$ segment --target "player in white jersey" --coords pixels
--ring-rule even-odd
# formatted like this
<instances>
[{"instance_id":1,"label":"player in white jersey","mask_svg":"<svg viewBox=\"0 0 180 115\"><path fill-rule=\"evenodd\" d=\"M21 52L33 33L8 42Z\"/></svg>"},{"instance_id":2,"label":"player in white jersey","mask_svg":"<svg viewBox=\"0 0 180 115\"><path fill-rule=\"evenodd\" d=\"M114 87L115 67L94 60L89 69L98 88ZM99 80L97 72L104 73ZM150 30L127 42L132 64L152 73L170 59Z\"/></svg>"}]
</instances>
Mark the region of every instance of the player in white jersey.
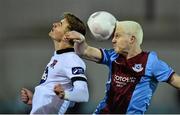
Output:
<instances>
[{"instance_id":1,"label":"player in white jersey","mask_svg":"<svg viewBox=\"0 0 180 115\"><path fill-rule=\"evenodd\" d=\"M89 95L87 83L87 79L85 75L85 71L86 67L85 64L81 58L75 53L73 48L74 44L74 42L66 39L65 34L71 30L75 30L85 35L86 31L86 28L82 21L73 15L69 13L67 13L61 21L54 23L53 22L53 27L51 31L49 32L49 36L51 37L54 42L55 51L50 61L47 65L39 85L35 87L35 91L34 94L29 90L25 88L24 87L21 91L21 100L25 103L31 105L32 103L32 107L31 114L61 114L65 113L69 106L70 107L75 102L87 102L89 98Z\"/></svg>"}]
</instances>

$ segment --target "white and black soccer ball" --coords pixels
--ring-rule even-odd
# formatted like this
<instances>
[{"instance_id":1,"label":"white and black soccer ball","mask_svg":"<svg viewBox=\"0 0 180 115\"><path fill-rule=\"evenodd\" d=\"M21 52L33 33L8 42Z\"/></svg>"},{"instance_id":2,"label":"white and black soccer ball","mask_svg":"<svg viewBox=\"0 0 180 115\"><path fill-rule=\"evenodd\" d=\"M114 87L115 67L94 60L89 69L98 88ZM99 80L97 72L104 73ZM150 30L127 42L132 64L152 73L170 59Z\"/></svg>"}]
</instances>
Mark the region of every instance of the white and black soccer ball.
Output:
<instances>
[{"instance_id":1,"label":"white and black soccer ball","mask_svg":"<svg viewBox=\"0 0 180 115\"><path fill-rule=\"evenodd\" d=\"M115 28L116 23L116 19L111 13L104 11L100 11L96 12L90 15L90 17L88 19L87 24L90 30L90 31L95 38L95 39L100 41L109 39L111 36Z\"/></svg>"}]
</instances>

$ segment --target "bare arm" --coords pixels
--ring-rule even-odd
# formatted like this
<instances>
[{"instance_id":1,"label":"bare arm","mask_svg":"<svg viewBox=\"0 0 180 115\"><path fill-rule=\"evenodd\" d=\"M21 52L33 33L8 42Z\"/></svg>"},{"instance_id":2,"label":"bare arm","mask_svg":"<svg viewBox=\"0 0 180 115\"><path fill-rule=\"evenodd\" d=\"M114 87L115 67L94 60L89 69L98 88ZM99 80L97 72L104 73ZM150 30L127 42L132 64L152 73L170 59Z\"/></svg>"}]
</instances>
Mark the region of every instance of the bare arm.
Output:
<instances>
[{"instance_id":1,"label":"bare arm","mask_svg":"<svg viewBox=\"0 0 180 115\"><path fill-rule=\"evenodd\" d=\"M169 82L169 84L178 89L180 89L180 76L179 75L175 73L176 74L173 74Z\"/></svg>"},{"instance_id":2,"label":"bare arm","mask_svg":"<svg viewBox=\"0 0 180 115\"><path fill-rule=\"evenodd\" d=\"M97 48L90 46L89 46L85 40L84 36L81 34L75 31L70 31L72 32L68 32L68 35L67 33L66 38L71 40L75 41L74 47L77 54L84 58L92 61L99 62L101 60L102 56L101 51Z\"/></svg>"}]
</instances>

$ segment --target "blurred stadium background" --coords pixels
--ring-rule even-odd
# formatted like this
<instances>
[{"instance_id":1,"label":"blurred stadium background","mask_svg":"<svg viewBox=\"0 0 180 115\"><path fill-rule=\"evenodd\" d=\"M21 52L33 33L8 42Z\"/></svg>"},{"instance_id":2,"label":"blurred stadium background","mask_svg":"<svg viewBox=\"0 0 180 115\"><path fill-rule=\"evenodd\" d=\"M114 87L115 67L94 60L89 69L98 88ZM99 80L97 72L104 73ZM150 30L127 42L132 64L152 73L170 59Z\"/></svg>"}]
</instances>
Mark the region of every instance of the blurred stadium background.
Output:
<instances>
[{"instance_id":1,"label":"blurred stadium background","mask_svg":"<svg viewBox=\"0 0 180 115\"><path fill-rule=\"evenodd\" d=\"M173 67L176 72L180 74L180 0L0 0L0 80L0 113L29 113L30 108L21 102L19 96L20 88L25 87L32 89L39 83L40 79L45 67L54 51L52 42L48 36L48 32L50 31L53 22L59 20L64 12L71 12L80 17L83 21L87 21L89 15L96 11L104 10L110 12L119 20L134 20L139 22L143 26L144 32L144 41L143 48L146 50L153 50L158 52L159 56L171 66ZM90 99L88 103L77 104L75 109L70 111L76 113L92 113L95 109L100 100L104 97L105 84L107 76L108 70L106 67L89 61L85 61L87 64L87 72L90 94ZM166 83L160 83L156 91L149 108L146 113L166 113L170 114L175 113L180 113L180 92ZM99 47L111 48L111 41L97 42L91 39L88 39L88 43L93 46ZM92 36L89 33L88 36Z\"/></svg>"}]
</instances>

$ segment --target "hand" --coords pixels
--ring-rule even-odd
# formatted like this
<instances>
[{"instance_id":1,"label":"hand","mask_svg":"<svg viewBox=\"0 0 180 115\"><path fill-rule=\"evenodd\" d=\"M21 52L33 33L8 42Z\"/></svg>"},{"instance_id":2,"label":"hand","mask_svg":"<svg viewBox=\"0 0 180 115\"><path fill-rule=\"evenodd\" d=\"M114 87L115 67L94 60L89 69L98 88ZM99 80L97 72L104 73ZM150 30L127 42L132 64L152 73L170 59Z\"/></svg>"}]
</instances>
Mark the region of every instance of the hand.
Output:
<instances>
[{"instance_id":1,"label":"hand","mask_svg":"<svg viewBox=\"0 0 180 115\"><path fill-rule=\"evenodd\" d=\"M80 33L76 31L69 31L71 32L67 32L65 35L66 39L73 40L73 41L78 43L82 43L85 39L84 35L83 35Z\"/></svg>"},{"instance_id":2,"label":"hand","mask_svg":"<svg viewBox=\"0 0 180 115\"><path fill-rule=\"evenodd\" d=\"M58 84L54 86L54 92L57 93L55 94L61 98L59 99L64 99L64 97L65 93L63 88L61 84Z\"/></svg>"},{"instance_id":3,"label":"hand","mask_svg":"<svg viewBox=\"0 0 180 115\"><path fill-rule=\"evenodd\" d=\"M21 98L21 101L25 103L26 104L31 105L32 103L32 101L33 93L29 90L25 88L22 88L21 91L21 96L20 94Z\"/></svg>"}]
</instances>

